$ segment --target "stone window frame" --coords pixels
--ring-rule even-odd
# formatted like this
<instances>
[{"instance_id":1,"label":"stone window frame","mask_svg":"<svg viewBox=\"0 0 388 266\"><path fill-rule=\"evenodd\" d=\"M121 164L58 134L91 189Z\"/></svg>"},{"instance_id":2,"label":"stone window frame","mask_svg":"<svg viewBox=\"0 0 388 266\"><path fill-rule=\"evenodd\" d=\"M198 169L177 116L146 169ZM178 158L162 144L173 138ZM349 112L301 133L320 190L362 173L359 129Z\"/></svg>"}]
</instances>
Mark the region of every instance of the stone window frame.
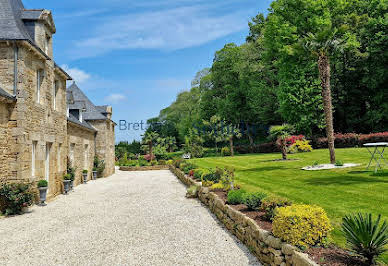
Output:
<instances>
[{"instance_id":1,"label":"stone window frame","mask_svg":"<svg viewBox=\"0 0 388 266\"><path fill-rule=\"evenodd\" d=\"M87 144L84 144L84 169L86 169L87 171L89 164L88 166L89 156L89 144L85 143Z\"/></svg>"}]
</instances>

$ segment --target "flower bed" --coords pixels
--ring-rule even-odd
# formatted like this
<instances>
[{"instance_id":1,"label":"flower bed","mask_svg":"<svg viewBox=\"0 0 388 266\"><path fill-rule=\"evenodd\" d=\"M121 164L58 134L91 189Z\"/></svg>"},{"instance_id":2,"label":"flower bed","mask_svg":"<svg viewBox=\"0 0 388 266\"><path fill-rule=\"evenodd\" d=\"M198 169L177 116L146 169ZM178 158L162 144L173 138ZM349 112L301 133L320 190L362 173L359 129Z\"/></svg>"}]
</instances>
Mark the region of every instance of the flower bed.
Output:
<instances>
[{"instance_id":1,"label":"flower bed","mask_svg":"<svg viewBox=\"0 0 388 266\"><path fill-rule=\"evenodd\" d=\"M308 255L301 252L295 247L286 243L275 237L268 231L263 229L252 219L243 213L230 206L225 204L224 200L218 196L215 192L211 192L208 187L202 187L200 183L187 176L180 170L171 165L170 170L187 186L195 185L200 187L198 196L201 202L208 206L209 208L225 226L225 227L250 248L250 249L259 259L263 263L270 265L318 265L308 257Z\"/></svg>"},{"instance_id":2,"label":"flower bed","mask_svg":"<svg viewBox=\"0 0 388 266\"><path fill-rule=\"evenodd\" d=\"M264 265L320 265L324 266L329 265L343 266L348 265L366 265L361 257L352 255L347 251L332 245L325 247L311 247L305 250L305 253L296 247L289 244L272 235L272 222L269 221L266 212L261 210L250 211L245 204L233 205L227 205L228 196L226 192L220 190L212 191L210 187L203 187L201 183L196 181L193 176L187 175L178 168L171 164L170 169L186 186L198 186L198 196L201 201L210 208L210 209L225 226L230 231L240 239L243 243L247 245L250 249L261 261ZM279 202L279 198L275 197L278 201L271 201L267 202L268 208L272 202Z\"/></svg>"},{"instance_id":3,"label":"flower bed","mask_svg":"<svg viewBox=\"0 0 388 266\"><path fill-rule=\"evenodd\" d=\"M169 169L168 165L157 165L153 166L121 166L119 169L119 170L124 171L141 171L158 170L165 170Z\"/></svg>"}]
</instances>

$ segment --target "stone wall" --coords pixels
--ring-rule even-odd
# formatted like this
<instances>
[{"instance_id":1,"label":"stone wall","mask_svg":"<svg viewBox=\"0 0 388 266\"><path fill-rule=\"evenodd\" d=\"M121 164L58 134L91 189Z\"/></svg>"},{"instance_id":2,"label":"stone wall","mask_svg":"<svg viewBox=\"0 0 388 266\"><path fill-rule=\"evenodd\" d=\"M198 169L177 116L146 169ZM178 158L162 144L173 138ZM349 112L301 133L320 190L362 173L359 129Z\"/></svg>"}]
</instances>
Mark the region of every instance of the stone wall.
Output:
<instances>
[{"instance_id":1,"label":"stone wall","mask_svg":"<svg viewBox=\"0 0 388 266\"><path fill-rule=\"evenodd\" d=\"M11 135L12 128L16 126L16 124L14 121L10 121L10 113L13 108L13 104L6 103L4 102L0 102L0 163L0 183L5 182L8 177L16 174L11 172L11 165L15 163L16 159L16 154L12 148L16 143L16 139L12 138Z\"/></svg>"},{"instance_id":2,"label":"stone wall","mask_svg":"<svg viewBox=\"0 0 388 266\"><path fill-rule=\"evenodd\" d=\"M96 137L96 153L99 158L105 161L105 169L103 173L103 177L107 177L115 173L115 125L113 121L109 120L88 120L89 123L98 130Z\"/></svg>"},{"instance_id":3,"label":"stone wall","mask_svg":"<svg viewBox=\"0 0 388 266\"><path fill-rule=\"evenodd\" d=\"M317 266L317 264L309 258L307 254L301 252L295 247L286 243L275 237L269 232L260 228L255 221L238 211L227 205L214 193L209 191L209 189L201 186L201 183L196 182L187 176L181 171L173 166L170 166L170 170L186 185L196 185L200 187L198 196L201 202L205 204L217 217L225 226L228 230L232 233L252 251L264 265L277 265L286 266L290 265L301 266Z\"/></svg>"},{"instance_id":4,"label":"stone wall","mask_svg":"<svg viewBox=\"0 0 388 266\"><path fill-rule=\"evenodd\" d=\"M95 153L95 132L85 128L69 122L67 129L68 140L67 145L69 152L69 158L73 167L75 167L76 171L74 185L82 184L82 172L84 169L88 170L88 180L90 180L92 172Z\"/></svg>"},{"instance_id":5,"label":"stone wall","mask_svg":"<svg viewBox=\"0 0 388 266\"><path fill-rule=\"evenodd\" d=\"M17 67L17 88L16 103L8 105L8 134L6 138L11 156L7 155L8 162L1 160L2 164L7 164L8 168L4 178L8 181L35 182L41 179L46 179L49 183L49 198L62 192L62 177L66 168L64 167L67 152L66 145L67 120L66 113L66 77L56 73L53 61L47 60L40 54L33 52L33 48L19 41L18 45L19 49ZM14 48L10 43L0 42L0 86L9 93L13 95L14 77ZM40 96L38 100L37 92L37 69L43 70L40 87ZM54 111L54 84L55 80L59 86L56 99L57 105ZM2 125L5 125L6 110L2 107L3 121ZM32 158L32 146L36 143L35 159ZM46 165L46 151L49 147L49 163ZM33 174L32 167L35 162L35 171Z\"/></svg>"}]
</instances>

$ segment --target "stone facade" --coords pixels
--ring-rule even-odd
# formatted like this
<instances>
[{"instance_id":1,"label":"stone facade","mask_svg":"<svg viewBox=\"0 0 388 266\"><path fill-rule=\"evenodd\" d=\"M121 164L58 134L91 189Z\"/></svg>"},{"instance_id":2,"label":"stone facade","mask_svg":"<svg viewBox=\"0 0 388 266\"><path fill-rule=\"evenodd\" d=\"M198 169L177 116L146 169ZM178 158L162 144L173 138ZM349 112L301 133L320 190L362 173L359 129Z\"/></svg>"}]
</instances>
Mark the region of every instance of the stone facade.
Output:
<instances>
[{"instance_id":1,"label":"stone facade","mask_svg":"<svg viewBox=\"0 0 388 266\"><path fill-rule=\"evenodd\" d=\"M66 172L67 158L72 156L74 165L77 170L75 184L80 184L82 170L87 168L90 176L93 166L94 156L97 155L103 159L108 167L104 174L105 178L114 173L114 122L97 109L101 122L95 122L96 128L82 120L82 116L75 118L69 114L68 90L66 86L66 81L71 79L69 75L55 64L53 59L52 36L56 31L51 12L47 10L25 10L20 0L0 0L1 7L0 16L7 27L0 27L0 182L23 182L34 183L43 178L49 182L48 197L54 197L63 191L62 177ZM111 115L112 107L107 107L103 110L109 110ZM82 107L78 112L82 114Z\"/></svg>"}]
</instances>

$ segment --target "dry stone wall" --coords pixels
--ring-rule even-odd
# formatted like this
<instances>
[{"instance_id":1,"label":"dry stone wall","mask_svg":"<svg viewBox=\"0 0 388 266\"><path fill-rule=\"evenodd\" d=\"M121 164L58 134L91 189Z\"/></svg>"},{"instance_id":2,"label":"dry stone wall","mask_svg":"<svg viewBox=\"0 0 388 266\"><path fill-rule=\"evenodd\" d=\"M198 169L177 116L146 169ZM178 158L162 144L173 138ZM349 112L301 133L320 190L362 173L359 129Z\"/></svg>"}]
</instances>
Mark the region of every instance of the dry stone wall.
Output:
<instances>
[{"instance_id":1,"label":"dry stone wall","mask_svg":"<svg viewBox=\"0 0 388 266\"><path fill-rule=\"evenodd\" d=\"M269 232L260 228L255 221L238 211L227 205L214 193L210 192L208 188L204 187L199 183L186 176L183 172L173 166L170 166L170 170L187 186L196 185L200 187L198 196L200 201L208 207L226 227L231 232L251 250L259 259L264 265L297 266L319 266L315 262L310 259L307 254L302 253L295 247L286 243L275 237Z\"/></svg>"}]
</instances>

